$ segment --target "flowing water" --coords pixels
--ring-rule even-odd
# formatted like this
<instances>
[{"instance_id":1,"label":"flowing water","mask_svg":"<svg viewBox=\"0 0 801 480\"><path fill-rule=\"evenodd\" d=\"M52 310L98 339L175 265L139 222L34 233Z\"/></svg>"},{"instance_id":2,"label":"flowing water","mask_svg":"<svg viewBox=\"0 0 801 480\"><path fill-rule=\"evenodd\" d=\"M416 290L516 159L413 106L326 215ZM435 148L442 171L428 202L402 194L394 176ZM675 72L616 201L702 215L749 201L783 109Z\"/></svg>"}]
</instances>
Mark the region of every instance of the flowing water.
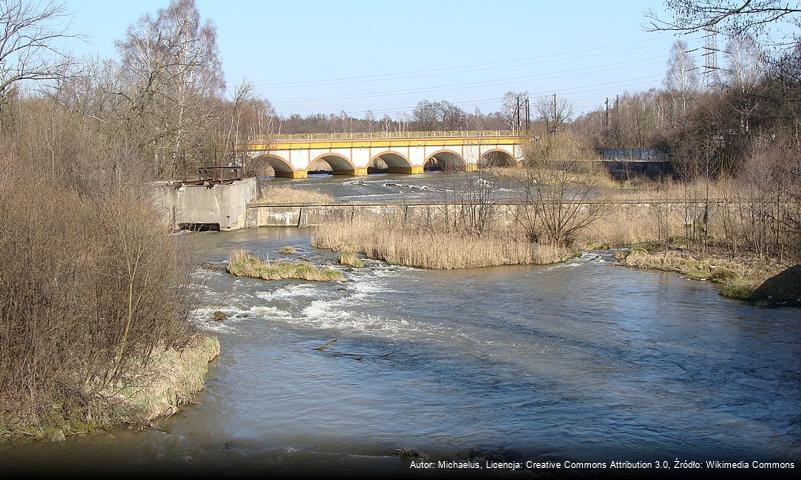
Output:
<instances>
[{"instance_id":1,"label":"flowing water","mask_svg":"<svg viewBox=\"0 0 801 480\"><path fill-rule=\"evenodd\" d=\"M485 178L474 175L444 174L440 172L426 172L413 175L377 173L362 177L335 176L328 174L310 174L307 179L286 179L274 177L260 177L261 186L290 186L294 189L312 191L328 194L339 202L381 203L398 202L430 202L435 203L460 198L470 186L474 191L479 182L485 182L486 187L491 188L493 197L499 201L519 201L523 195L518 179L489 175Z\"/></svg>"},{"instance_id":2,"label":"flowing water","mask_svg":"<svg viewBox=\"0 0 801 480\"><path fill-rule=\"evenodd\" d=\"M199 268L194 275L204 292L204 305L193 316L199 328L218 334L223 355L211 365L206 388L184 412L164 422L164 431L98 433L57 443L31 442L0 452L0 464L73 467L98 467L127 472L135 466L193 467L214 465L273 468L321 465L349 468L407 469L408 460L393 455L403 447L437 458L654 460L662 459L801 460L801 309L766 309L721 297L709 283L686 280L674 274L633 270L613 265L608 254L591 254L554 266L507 267L457 271L425 271L368 261L365 269L346 271L347 283L272 282L232 277L224 272ZM334 262L334 254L309 247L309 232L293 229L261 229L235 232L192 234L199 262L224 260L231 249L244 248L275 259L279 248L288 244L316 263ZM226 312L230 319L221 323L209 319L214 309ZM314 348L332 339L339 339L321 352Z\"/></svg>"}]
</instances>

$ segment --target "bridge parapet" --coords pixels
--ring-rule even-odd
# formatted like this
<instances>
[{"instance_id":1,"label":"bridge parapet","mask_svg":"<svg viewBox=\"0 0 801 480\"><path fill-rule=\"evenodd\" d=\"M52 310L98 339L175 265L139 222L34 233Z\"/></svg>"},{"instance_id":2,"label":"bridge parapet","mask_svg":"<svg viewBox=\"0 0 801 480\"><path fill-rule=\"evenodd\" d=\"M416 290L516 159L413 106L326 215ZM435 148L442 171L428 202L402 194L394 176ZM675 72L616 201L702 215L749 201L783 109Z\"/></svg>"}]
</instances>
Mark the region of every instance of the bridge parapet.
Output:
<instances>
[{"instance_id":1,"label":"bridge parapet","mask_svg":"<svg viewBox=\"0 0 801 480\"><path fill-rule=\"evenodd\" d=\"M282 134L256 139L254 143L288 142L296 141L354 140L377 139L414 139L437 138L466 138L499 137L522 137L521 131L512 130L462 130L460 131L387 131L365 132L345 132L294 134Z\"/></svg>"}]
</instances>

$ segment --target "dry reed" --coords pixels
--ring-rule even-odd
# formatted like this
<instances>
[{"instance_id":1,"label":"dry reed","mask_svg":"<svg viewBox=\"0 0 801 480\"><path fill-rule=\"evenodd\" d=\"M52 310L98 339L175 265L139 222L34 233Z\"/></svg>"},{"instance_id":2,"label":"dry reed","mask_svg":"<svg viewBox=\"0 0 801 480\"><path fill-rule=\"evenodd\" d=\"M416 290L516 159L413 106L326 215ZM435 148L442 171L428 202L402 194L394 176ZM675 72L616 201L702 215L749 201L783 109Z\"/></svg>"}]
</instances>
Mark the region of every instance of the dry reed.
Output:
<instances>
[{"instance_id":1,"label":"dry reed","mask_svg":"<svg viewBox=\"0 0 801 480\"><path fill-rule=\"evenodd\" d=\"M278 205L295 204L327 204L336 203L335 199L331 196L320 192L289 187L271 186L262 190L259 200L261 202Z\"/></svg>"},{"instance_id":2,"label":"dry reed","mask_svg":"<svg viewBox=\"0 0 801 480\"><path fill-rule=\"evenodd\" d=\"M531 244L523 239L488 236L476 237L453 232L430 232L408 229L397 229L389 230L379 221L364 220L350 224L325 224L315 229L311 243L317 247L338 250L350 245L370 258L382 260L388 263L421 268L438 269L472 268L505 265L532 264L546 264L559 262L570 256L569 251L546 245Z\"/></svg>"}]
</instances>

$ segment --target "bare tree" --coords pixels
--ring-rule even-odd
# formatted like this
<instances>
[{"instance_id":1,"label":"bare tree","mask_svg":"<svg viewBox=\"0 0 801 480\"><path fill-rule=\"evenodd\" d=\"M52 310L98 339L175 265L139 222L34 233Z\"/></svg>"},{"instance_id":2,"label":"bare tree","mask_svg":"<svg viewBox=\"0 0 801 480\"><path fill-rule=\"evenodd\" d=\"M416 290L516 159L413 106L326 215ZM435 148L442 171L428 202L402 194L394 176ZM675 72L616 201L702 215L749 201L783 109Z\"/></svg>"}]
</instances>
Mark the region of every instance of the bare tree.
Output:
<instances>
[{"instance_id":1,"label":"bare tree","mask_svg":"<svg viewBox=\"0 0 801 480\"><path fill-rule=\"evenodd\" d=\"M441 123L441 109L438 102L432 102L427 100L423 100L418 103L413 112L414 117L417 128L421 130L433 130L439 127Z\"/></svg>"},{"instance_id":2,"label":"bare tree","mask_svg":"<svg viewBox=\"0 0 801 480\"><path fill-rule=\"evenodd\" d=\"M765 65L764 56L756 42L751 36L744 34L732 36L724 53L728 61L728 67L726 71L727 82L730 87L737 88L744 91L757 84L761 79L765 71Z\"/></svg>"},{"instance_id":3,"label":"bare tree","mask_svg":"<svg viewBox=\"0 0 801 480\"><path fill-rule=\"evenodd\" d=\"M67 33L66 28L57 24L67 16L65 6L53 3L28 2L21 0L0 0L0 24L3 28L0 32L0 108L7 99L9 93L17 83L28 81L37 81L56 80L64 78L68 68L72 63L71 59L57 48L56 44L62 40L76 37Z\"/></svg>"},{"instance_id":4,"label":"bare tree","mask_svg":"<svg viewBox=\"0 0 801 480\"><path fill-rule=\"evenodd\" d=\"M145 130L143 142L150 145L153 152L157 175L174 178L180 159L215 119L214 110L208 99L220 95L224 85L217 49L215 28L209 23L202 24L194 0L174 0L167 9L159 10L155 18L146 15L128 29L125 41L117 43L122 59L122 69L127 86L120 94L125 100L125 109L132 131Z\"/></svg>"},{"instance_id":5,"label":"bare tree","mask_svg":"<svg viewBox=\"0 0 801 480\"><path fill-rule=\"evenodd\" d=\"M563 98L558 97L554 92L553 96L547 97L541 97L536 104L536 108L539 118L545 125L547 130L550 135L556 135L560 130L571 118L573 114L573 106Z\"/></svg>"},{"instance_id":6,"label":"bare tree","mask_svg":"<svg viewBox=\"0 0 801 480\"><path fill-rule=\"evenodd\" d=\"M602 200L593 198L597 191L597 183L598 175L593 175L594 163L570 160L556 161L544 159L526 149L525 175L521 182L523 195L515 216L516 222L525 232L529 242L551 244L561 247L570 246L578 233L590 225L604 214L606 205Z\"/></svg>"},{"instance_id":7,"label":"bare tree","mask_svg":"<svg viewBox=\"0 0 801 480\"><path fill-rule=\"evenodd\" d=\"M507 91L504 96L501 113L506 123L507 128L514 129L519 127L518 120L522 123L525 112L521 111L524 103L528 98L529 96L527 91L516 92L512 91Z\"/></svg>"},{"instance_id":8,"label":"bare tree","mask_svg":"<svg viewBox=\"0 0 801 480\"><path fill-rule=\"evenodd\" d=\"M459 107L447 101L438 102L441 110L442 126L445 130L463 130L466 126L466 113Z\"/></svg>"},{"instance_id":9,"label":"bare tree","mask_svg":"<svg viewBox=\"0 0 801 480\"><path fill-rule=\"evenodd\" d=\"M232 100L223 102L220 113L221 119L220 125L223 130L219 135L224 138L225 151L224 156L227 161L227 166L237 166L242 168L245 175L255 175L262 174L266 166L265 162L252 162L243 146L255 140L261 143L270 143L276 129L276 117L271 105L267 100L256 97L250 83L243 81L236 89Z\"/></svg>"},{"instance_id":10,"label":"bare tree","mask_svg":"<svg viewBox=\"0 0 801 480\"><path fill-rule=\"evenodd\" d=\"M672 46L665 79L665 87L672 100L672 106L671 125L675 125L678 121L686 115L691 98L697 93L698 87L698 82L695 61L688 51L686 42L678 39Z\"/></svg>"},{"instance_id":11,"label":"bare tree","mask_svg":"<svg viewBox=\"0 0 801 480\"><path fill-rule=\"evenodd\" d=\"M647 21L646 28L650 31L669 31L683 33L691 33L705 30L738 35L770 33L766 31L771 24L784 23L798 28L801 5L798 0L666 0L665 5L672 18L663 18L650 9L645 14ZM776 42L779 47L787 42L783 39Z\"/></svg>"},{"instance_id":12,"label":"bare tree","mask_svg":"<svg viewBox=\"0 0 801 480\"><path fill-rule=\"evenodd\" d=\"M239 146L247 142L247 138L243 138L242 123L242 117L245 104L252 99L252 85L244 80L236 89L228 118L228 130L226 136L226 146L229 150L228 154L229 158L229 163L238 166L244 166L244 159L240 158Z\"/></svg>"}]
</instances>

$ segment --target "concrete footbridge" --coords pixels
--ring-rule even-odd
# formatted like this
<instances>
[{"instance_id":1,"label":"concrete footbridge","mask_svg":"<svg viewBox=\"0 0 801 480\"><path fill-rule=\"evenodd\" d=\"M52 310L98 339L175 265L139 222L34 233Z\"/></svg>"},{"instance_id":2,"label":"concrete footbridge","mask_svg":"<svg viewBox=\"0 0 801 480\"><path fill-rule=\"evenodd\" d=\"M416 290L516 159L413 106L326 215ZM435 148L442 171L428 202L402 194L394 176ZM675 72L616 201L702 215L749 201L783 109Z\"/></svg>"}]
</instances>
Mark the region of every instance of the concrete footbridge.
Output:
<instances>
[{"instance_id":1,"label":"concrete footbridge","mask_svg":"<svg viewBox=\"0 0 801 480\"><path fill-rule=\"evenodd\" d=\"M522 158L522 145L525 138L512 131L430 131L426 132L388 132L328 134L309 134L279 135L272 138L253 142L239 148L254 159L263 159L274 169L276 177L305 178L308 171L329 170L336 175L366 176L369 169L386 170L390 173L413 174L421 173L425 170L457 170L471 172L484 165L508 166L517 164Z\"/></svg>"}]
</instances>

